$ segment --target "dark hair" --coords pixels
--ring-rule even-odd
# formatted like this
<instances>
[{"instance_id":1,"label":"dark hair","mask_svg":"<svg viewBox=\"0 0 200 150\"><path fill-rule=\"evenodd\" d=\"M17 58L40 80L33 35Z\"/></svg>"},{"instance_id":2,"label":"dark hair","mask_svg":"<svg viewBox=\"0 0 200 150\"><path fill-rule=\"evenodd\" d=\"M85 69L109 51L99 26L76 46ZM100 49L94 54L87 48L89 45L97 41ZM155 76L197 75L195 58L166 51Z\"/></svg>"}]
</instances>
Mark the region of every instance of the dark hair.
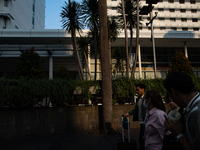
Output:
<instances>
[{"instance_id":1,"label":"dark hair","mask_svg":"<svg viewBox=\"0 0 200 150\"><path fill-rule=\"evenodd\" d=\"M194 85L191 77L187 74L183 72L175 72L173 73L168 76L167 77L164 81L164 83L163 81L164 86L169 93L171 93L171 89L175 89L174 90L179 92L181 93L188 94L192 92L194 92Z\"/></svg>"},{"instance_id":2,"label":"dark hair","mask_svg":"<svg viewBox=\"0 0 200 150\"><path fill-rule=\"evenodd\" d=\"M146 86L144 84L140 83L134 85L137 87L139 87L144 89L145 91Z\"/></svg>"},{"instance_id":3,"label":"dark hair","mask_svg":"<svg viewBox=\"0 0 200 150\"><path fill-rule=\"evenodd\" d=\"M164 113L166 109L164 103L163 103L161 95L160 96L159 92L152 90L151 91L147 91L145 94L145 99L147 99L151 98L151 101L154 106L155 107L159 109L164 111Z\"/></svg>"}]
</instances>

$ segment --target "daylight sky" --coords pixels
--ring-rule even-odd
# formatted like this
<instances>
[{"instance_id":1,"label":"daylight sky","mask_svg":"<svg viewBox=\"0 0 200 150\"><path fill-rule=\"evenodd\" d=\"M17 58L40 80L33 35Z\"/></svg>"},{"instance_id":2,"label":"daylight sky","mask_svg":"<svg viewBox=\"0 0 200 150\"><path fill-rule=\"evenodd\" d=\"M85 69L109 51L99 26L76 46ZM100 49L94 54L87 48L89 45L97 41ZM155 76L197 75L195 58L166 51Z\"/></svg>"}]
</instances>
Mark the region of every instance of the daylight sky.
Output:
<instances>
[{"instance_id":1,"label":"daylight sky","mask_svg":"<svg viewBox=\"0 0 200 150\"><path fill-rule=\"evenodd\" d=\"M45 0L45 6L46 4L45 13L45 29L62 29L62 24L61 21L60 23L61 19L60 15L62 7L63 6L65 1L68 2L68 0ZM76 0L74 1L80 2L83 0ZM72 1L74 0L70 0Z\"/></svg>"}]
</instances>

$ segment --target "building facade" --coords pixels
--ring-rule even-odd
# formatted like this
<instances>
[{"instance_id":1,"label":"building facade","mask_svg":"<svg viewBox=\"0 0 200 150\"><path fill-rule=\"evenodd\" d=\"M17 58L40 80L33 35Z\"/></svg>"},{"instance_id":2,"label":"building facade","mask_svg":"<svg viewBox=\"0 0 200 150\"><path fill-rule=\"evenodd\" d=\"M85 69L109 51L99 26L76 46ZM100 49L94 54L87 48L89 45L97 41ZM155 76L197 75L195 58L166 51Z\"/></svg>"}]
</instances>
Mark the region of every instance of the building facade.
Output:
<instances>
[{"instance_id":1,"label":"building facade","mask_svg":"<svg viewBox=\"0 0 200 150\"><path fill-rule=\"evenodd\" d=\"M45 0L0 0L0 29L44 29L45 25Z\"/></svg>"},{"instance_id":2,"label":"building facade","mask_svg":"<svg viewBox=\"0 0 200 150\"><path fill-rule=\"evenodd\" d=\"M9 76L10 78L14 77L15 67L16 64L20 55L24 50L29 49L34 46L36 51L41 57L45 58L44 69L47 76L52 79L55 72L59 67L64 66L70 71L71 76L75 80L79 80L78 67L73 52L72 42L70 33L64 30L48 29L44 29L45 0L19 0L21 1L13 0L0 0L0 76ZM153 52L153 45L151 39L152 32L151 27L146 25L149 21L149 15L141 16L143 17L142 26L139 31L139 49L138 60L136 69L135 78L154 78L156 73L156 77L165 77L167 70L171 63L171 58L176 50L181 50L189 60L197 76L200 76L200 30L199 32L200 24L199 22L200 18L200 0L161 0L160 2L154 5L153 13L158 12L157 16L153 22L153 27L155 51L155 56ZM117 16L117 7L122 0L107 0L108 16ZM116 40L111 45L113 50L119 47L125 47L125 35L123 30L119 30L120 32ZM91 79L94 79L95 62L94 55L88 56L88 63L89 71L91 74ZM100 58L97 61L97 80L101 79L101 69ZM132 56L135 56L136 46L136 31L134 28L133 39L133 52ZM85 79L90 80L87 65L84 65L84 71ZM142 6L147 5L145 0L140 0L140 5ZM83 30L82 36L87 35L88 30ZM23 5L24 12L14 12L14 10L21 10ZM130 43L130 33L128 29L128 38ZM41 17L37 17L39 13ZM122 73L118 73L119 77ZM32 20L34 15L34 22ZM131 69L130 71L129 77L131 74ZM29 10L26 6L29 6ZM4 21L5 18L6 24Z\"/></svg>"},{"instance_id":3,"label":"building facade","mask_svg":"<svg viewBox=\"0 0 200 150\"><path fill-rule=\"evenodd\" d=\"M200 48L198 43L200 42L200 31L199 33L200 25L200 0L160 0L157 4L153 4L153 8L152 13L154 18L156 11L158 16L153 20L153 28L155 51L155 59L154 59L152 42L150 41L152 32L150 23L147 27L146 24L150 22L150 18L149 14L142 16L143 20L139 32L139 49L138 62L136 70L136 76L140 78L150 78L154 77L154 66L156 67L157 77L165 77L166 73L171 61L171 58L176 50L180 50L184 52L186 57L188 58L196 74L199 75L200 71ZM117 7L122 0L107 0L108 16L117 16ZM112 45L113 48L120 45L124 45L125 42L120 43L119 40L120 38L124 37L124 31L121 31L120 35L116 41ZM133 38L133 46L135 52L136 42L136 29L134 29ZM140 7L149 6L146 4L146 0L140 0ZM130 34L128 29L128 37L130 43ZM156 64L153 62L156 61Z\"/></svg>"}]
</instances>

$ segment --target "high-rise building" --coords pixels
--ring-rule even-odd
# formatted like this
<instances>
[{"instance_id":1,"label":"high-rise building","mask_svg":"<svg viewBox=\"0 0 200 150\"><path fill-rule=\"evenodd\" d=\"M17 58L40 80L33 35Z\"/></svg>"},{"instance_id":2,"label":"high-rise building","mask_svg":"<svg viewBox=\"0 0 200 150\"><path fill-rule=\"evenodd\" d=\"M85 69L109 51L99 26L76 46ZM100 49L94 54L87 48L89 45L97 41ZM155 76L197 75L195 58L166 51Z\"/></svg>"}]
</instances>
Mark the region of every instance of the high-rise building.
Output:
<instances>
[{"instance_id":1,"label":"high-rise building","mask_svg":"<svg viewBox=\"0 0 200 150\"><path fill-rule=\"evenodd\" d=\"M0 29L44 29L45 25L45 0L0 0Z\"/></svg>"},{"instance_id":2,"label":"high-rise building","mask_svg":"<svg viewBox=\"0 0 200 150\"><path fill-rule=\"evenodd\" d=\"M181 50L189 60L191 64L196 75L200 75L200 64L199 60L200 56L199 42L200 38L200 0L161 0L156 4L152 4L153 8L152 13L152 18L156 17L153 21L153 24L149 23L150 21L150 14L146 15L142 15L142 25L139 30L139 36L138 61L136 69L136 77L142 77L140 78L149 77L153 77L153 74L157 74L157 77L164 77L171 62L171 58L176 50ZM108 16L119 16L117 9L121 0L107 0ZM124 39L125 35L123 30L121 30L120 34L115 42L112 43L112 48L120 46L125 45ZM136 46L136 30L134 27L133 32L133 56L135 56ZM149 6L149 4L146 4L146 0L140 0L139 3L141 7L145 6ZM130 43L130 32L127 28L128 38ZM148 26L145 26L147 22Z\"/></svg>"},{"instance_id":3,"label":"high-rise building","mask_svg":"<svg viewBox=\"0 0 200 150\"><path fill-rule=\"evenodd\" d=\"M154 7L152 11L154 16L154 12L158 12L158 14L156 18L155 18L153 22L154 30L176 31L199 31L200 29L200 1L198 0L160 0L157 4L153 4L153 8ZM116 16L117 14L117 7L121 1L122 0L108 0L108 15L111 16ZM150 21L150 19L149 15L143 15L142 28L139 29L142 30L151 30L151 26L146 26L146 23ZM142 7L146 5L146 6L149 4L146 4L146 0L140 0L140 6Z\"/></svg>"}]
</instances>

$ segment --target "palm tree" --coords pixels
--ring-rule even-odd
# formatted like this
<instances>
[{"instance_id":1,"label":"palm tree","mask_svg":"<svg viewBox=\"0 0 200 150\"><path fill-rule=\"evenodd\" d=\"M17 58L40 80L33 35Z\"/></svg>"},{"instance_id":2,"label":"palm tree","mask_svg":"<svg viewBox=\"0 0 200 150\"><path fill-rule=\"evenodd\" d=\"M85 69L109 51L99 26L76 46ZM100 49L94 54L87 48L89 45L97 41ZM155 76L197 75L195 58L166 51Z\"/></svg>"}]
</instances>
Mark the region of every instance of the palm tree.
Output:
<instances>
[{"instance_id":1,"label":"palm tree","mask_svg":"<svg viewBox=\"0 0 200 150\"><path fill-rule=\"evenodd\" d=\"M123 62L125 59L125 55L126 57L125 52L125 48L121 47L119 47L115 49L112 51L112 56L114 60L114 65L115 63L114 68L114 72L115 70L114 75L114 77L115 79L118 72L123 72L124 70L124 62Z\"/></svg>"},{"instance_id":2,"label":"palm tree","mask_svg":"<svg viewBox=\"0 0 200 150\"><path fill-rule=\"evenodd\" d=\"M132 42L133 38L133 28L136 28L137 24L137 1L135 0L124 0L124 5L125 9L126 19L127 27L129 28L130 32L130 48L128 56L129 56L128 63L129 63L131 53L133 52L132 48L133 46ZM124 29L123 11L122 7L122 3L120 3L118 7L118 13L120 13L119 17L118 15L119 21L119 23L122 29ZM141 20L142 20L141 16L140 19ZM142 8L140 7L139 7L140 9ZM141 26L141 23L140 24Z\"/></svg>"},{"instance_id":3,"label":"palm tree","mask_svg":"<svg viewBox=\"0 0 200 150\"><path fill-rule=\"evenodd\" d=\"M65 2L64 7L63 5L60 17L61 15L62 21L61 19L63 29L65 29L69 31L67 32L71 32L73 46L75 58L77 62L78 66L78 69L81 81L82 80L84 80L84 77L81 64L80 61L77 45L76 36L76 30L79 31L83 29L84 27L84 26L81 21L81 13L80 4L74 1L72 2L68 1L70 2Z\"/></svg>"},{"instance_id":4,"label":"palm tree","mask_svg":"<svg viewBox=\"0 0 200 150\"><path fill-rule=\"evenodd\" d=\"M96 80L97 66L97 40L98 28L99 16L98 1L96 0L83 0L81 4L82 15L83 17L83 21L92 32L93 33L94 43L95 59L95 75L94 80Z\"/></svg>"},{"instance_id":5,"label":"palm tree","mask_svg":"<svg viewBox=\"0 0 200 150\"><path fill-rule=\"evenodd\" d=\"M88 58L87 60L88 52L88 46L89 42L87 37L81 37L81 36L80 34L80 38L78 38L77 42L79 46L80 52L81 50L82 55L85 60L85 64L86 63L89 76L90 80L91 78L91 76L88 64Z\"/></svg>"},{"instance_id":6,"label":"palm tree","mask_svg":"<svg viewBox=\"0 0 200 150\"><path fill-rule=\"evenodd\" d=\"M102 85L102 92L103 110L103 119L104 131L105 133L112 132L113 127L112 112L112 89L111 76L110 65L109 67L110 62L109 58L111 57L109 52L108 45L108 38L107 19L107 0L100 0L99 3L99 7L100 29L100 52L102 57L101 58Z\"/></svg>"},{"instance_id":7,"label":"palm tree","mask_svg":"<svg viewBox=\"0 0 200 150\"><path fill-rule=\"evenodd\" d=\"M109 48L109 52L110 54L109 55L111 56L111 42L114 42L116 39L119 33L118 28L118 24L116 20L116 17L115 17L108 18L108 22L107 20L108 26L108 36ZM111 58L110 59L110 67L111 65Z\"/></svg>"}]
</instances>

